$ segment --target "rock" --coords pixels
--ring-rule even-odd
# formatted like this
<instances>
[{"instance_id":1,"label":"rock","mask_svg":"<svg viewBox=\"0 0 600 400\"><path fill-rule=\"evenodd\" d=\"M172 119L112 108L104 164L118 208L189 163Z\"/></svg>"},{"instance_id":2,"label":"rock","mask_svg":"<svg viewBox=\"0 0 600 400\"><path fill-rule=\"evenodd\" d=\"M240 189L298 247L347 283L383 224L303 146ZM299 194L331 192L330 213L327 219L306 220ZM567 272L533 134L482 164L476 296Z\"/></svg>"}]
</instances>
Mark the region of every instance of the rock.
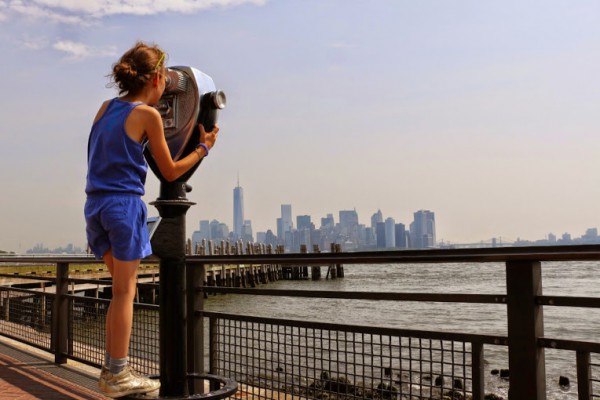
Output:
<instances>
[{"instance_id":1,"label":"rock","mask_svg":"<svg viewBox=\"0 0 600 400\"><path fill-rule=\"evenodd\" d=\"M510 378L509 377L509 370L507 369L501 369L500 372L500 377L506 379Z\"/></svg>"},{"instance_id":2,"label":"rock","mask_svg":"<svg viewBox=\"0 0 600 400\"><path fill-rule=\"evenodd\" d=\"M432 376L430 375L423 375L421 379L423 380L421 381L424 381L431 382L432 378Z\"/></svg>"},{"instance_id":3,"label":"rock","mask_svg":"<svg viewBox=\"0 0 600 400\"><path fill-rule=\"evenodd\" d=\"M435 378L434 385L437 386L443 386L445 382L445 380L443 376L438 376Z\"/></svg>"},{"instance_id":4,"label":"rock","mask_svg":"<svg viewBox=\"0 0 600 400\"><path fill-rule=\"evenodd\" d=\"M570 385L570 381L568 377L564 376L560 376L559 378L559 382L558 382L561 387L569 387Z\"/></svg>"},{"instance_id":5,"label":"rock","mask_svg":"<svg viewBox=\"0 0 600 400\"><path fill-rule=\"evenodd\" d=\"M319 380L315 380L317 381L314 381L309 384L309 388L314 389L322 389L324 386L323 381Z\"/></svg>"},{"instance_id":6,"label":"rock","mask_svg":"<svg viewBox=\"0 0 600 400\"><path fill-rule=\"evenodd\" d=\"M409 382L410 380L410 375L406 373L402 373L402 375L398 374L397 373L396 378L393 382L397 384L402 385L403 382ZM429 377L429 382L431 379L431 377ZM422 379L424 379L423 377Z\"/></svg>"},{"instance_id":7,"label":"rock","mask_svg":"<svg viewBox=\"0 0 600 400\"><path fill-rule=\"evenodd\" d=\"M395 398L399 391L399 389L393 385L390 385L384 382L381 382L377 387L378 390L382 398L385 399Z\"/></svg>"},{"instance_id":8,"label":"rock","mask_svg":"<svg viewBox=\"0 0 600 400\"><path fill-rule=\"evenodd\" d=\"M444 398L446 398L450 400L464 400L465 398L463 394L457 391L453 390L449 390L445 392L444 393Z\"/></svg>"},{"instance_id":9,"label":"rock","mask_svg":"<svg viewBox=\"0 0 600 400\"><path fill-rule=\"evenodd\" d=\"M332 392L341 393L351 393L353 390L353 386L350 380L344 377L333 377L333 378L325 382L324 389Z\"/></svg>"}]
</instances>

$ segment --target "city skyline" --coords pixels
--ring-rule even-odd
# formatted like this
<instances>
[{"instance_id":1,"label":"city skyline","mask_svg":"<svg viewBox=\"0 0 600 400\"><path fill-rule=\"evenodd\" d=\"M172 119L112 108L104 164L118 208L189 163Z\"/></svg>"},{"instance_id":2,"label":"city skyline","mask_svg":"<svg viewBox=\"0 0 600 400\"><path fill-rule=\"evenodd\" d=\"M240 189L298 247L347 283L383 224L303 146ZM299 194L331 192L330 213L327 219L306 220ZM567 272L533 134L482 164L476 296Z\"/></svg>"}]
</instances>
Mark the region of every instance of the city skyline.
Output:
<instances>
[{"instance_id":1,"label":"city skyline","mask_svg":"<svg viewBox=\"0 0 600 400\"><path fill-rule=\"evenodd\" d=\"M292 204L281 204L281 215L276 221L276 228L260 232L253 232L251 220L244 220L245 231L241 234L229 229L227 223L215 219L199 221L198 229L191 234L191 241L194 248L206 240L252 243L263 243L275 246L282 245L287 252L299 252L302 245L311 248L315 245L322 249L328 249L331 244L341 244L345 251L375 248L380 249L437 248L434 211L420 210L413 213L414 219L410 224L410 230L405 229L405 224L396 222L392 217L386 218L385 222L380 222L381 218L374 218L382 215L380 210L371 217L371 225L360 224L356 210L339 210L337 222L332 213L328 213L326 217L320 218L320 224L313 220L311 215L296 215L296 223L294 226ZM234 205L233 212L234 220L244 206L243 201L239 194L243 189L238 185L234 190Z\"/></svg>"},{"instance_id":2,"label":"city skyline","mask_svg":"<svg viewBox=\"0 0 600 400\"><path fill-rule=\"evenodd\" d=\"M264 231L254 231L252 227L252 219L244 219L244 191L238 174L237 183L233 190L232 230L228 223L214 218L199 220L197 224L191 224L191 232L188 236L194 245L205 239L217 238L219 240L281 244L285 245L287 251L299 251L299 242L295 246L285 242L290 239L293 243L292 235L304 230L302 244L308 244L312 241L307 231L338 227L340 236L332 237L329 243L343 244L346 239L351 236L345 229L350 226L360 226L364 231L366 224L360 222L359 215L356 210L337 210L337 223L333 213L321 213L324 217L316 217L314 221L312 215L296 214L296 225L294 225L293 204L280 204L280 217L276 218L275 224ZM355 245L348 246L343 250L392 249L479 246L571 244L580 243L600 243L600 238L597 228L586 228L585 232L575 238L569 231L558 235L549 231L543 238L529 239L518 237L513 241L503 240L501 236L469 243L446 240L436 241L435 213L429 210L419 210L412 213L414 218L407 229L405 223L398 221L392 216L385 216L380 208L370 216L370 233L363 232L363 236L373 235L371 242L358 243L357 237L353 238ZM63 253L81 252L88 246L65 242L65 247L57 247L51 251L43 242L39 242L25 252L38 253L58 252ZM236 221L242 224L237 231ZM315 223L320 218L320 227ZM328 243L320 248L329 248ZM190 222L188 217L188 230L190 230Z\"/></svg>"},{"instance_id":3,"label":"city skyline","mask_svg":"<svg viewBox=\"0 0 600 400\"><path fill-rule=\"evenodd\" d=\"M356 210L363 225L377 209L409 226L414 210L435 210L437 242L471 243L499 238L505 241L542 238L553 232L558 238L568 231L575 237L600 224L600 169L597 165L599 123L595 107L600 98L600 53L598 49L600 2L588 0L532 2L509 0L502 2L381 0L370 2L337 0L317 1L246 0L117 2L108 7L99 0L85 2L28 0L0 2L0 50L5 58L0 83L8 97L0 111L2 145L0 149L0 250L20 252L41 243L50 248L86 242L84 216L87 137L100 104L119 93L107 85L112 64L138 40L157 43L168 53L167 66L192 66L208 74L227 96L227 107L219 113L219 141L188 182L193 189L187 198L196 204L187 211L188 237L201 219L215 218L231 225L232 193L238 171L244 191L245 215L256 233L272 226L281 213L280 204L293 204L295 214L322 217L337 210ZM143 200L149 205L160 195L160 181L149 172ZM158 215L154 206L148 206L149 215Z\"/></svg>"},{"instance_id":4,"label":"city skyline","mask_svg":"<svg viewBox=\"0 0 600 400\"><path fill-rule=\"evenodd\" d=\"M286 251L297 252L300 245L306 245L309 249L316 244L322 249L327 249L331 243L342 244L345 251L376 249L417 249L443 247L461 247L468 246L537 245L587 243L600 243L597 228L587 228L581 237L573 238L571 234L566 232L561 235L549 233L542 239L538 238L531 240L518 238L512 242L504 240L500 237L492 237L486 245L483 241L471 243L461 243L443 240L438 243L436 239L436 231L435 212L428 210L420 210L413 212L413 219L408 225L401 221L397 221L391 216L385 217L380 209L371 215L369 227L359 222L359 216L356 210L338 210L337 222L333 213L327 213L325 217L320 218L320 226L312 215L296 214L296 225L293 224L293 204L282 204L280 208L281 212L275 223L275 228L253 232L251 219L245 221L245 225L248 229L243 237L230 232L227 223L214 219L200 221L199 230L192 232L191 239L194 246L205 240L220 240L264 243L284 246ZM238 195L244 191L240 185L238 176L237 185L234 189L233 203L234 201L233 215L234 221L238 209L244 209L243 198Z\"/></svg>"}]
</instances>

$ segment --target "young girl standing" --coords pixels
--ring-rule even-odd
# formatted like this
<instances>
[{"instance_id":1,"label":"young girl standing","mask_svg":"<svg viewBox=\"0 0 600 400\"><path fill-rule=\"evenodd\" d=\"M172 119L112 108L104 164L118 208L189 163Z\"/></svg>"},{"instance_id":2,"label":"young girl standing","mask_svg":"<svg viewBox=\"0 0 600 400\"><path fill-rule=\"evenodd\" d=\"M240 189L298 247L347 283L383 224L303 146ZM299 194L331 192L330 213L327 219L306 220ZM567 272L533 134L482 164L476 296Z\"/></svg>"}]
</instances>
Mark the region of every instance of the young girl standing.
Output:
<instances>
[{"instance_id":1,"label":"young girl standing","mask_svg":"<svg viewBox=\"0 0 600 400\"><path fill-rule=\"evenodd\" d=\"M164 135L162 119L159 113L153 106L159 102L165 88L165 53L157 46L138 42L122 56L114 66L111 76L119 91L119 97L104 102L98 111L91 129L88 146L88 170L86 188L87 199L85 206L86 232L89 245L95 256L104 260L112 276L112 298L106 317L106 346L105 361L99 380L100 390L107 396L112 398L153 391L159 388L160 383L140 375L131 369L127 361L133 317L133 303L136 290L137 272L141 259L152 253L146 224L147 210L141 198L144 193L147 165L143 155L143 142L147 140L154 159L164 178L172 182L197 164L214 147L218 134L218 127L207 133L200 124L200 141L195 151L177 161L172 160Z\"/></svg>"}]
</instances>

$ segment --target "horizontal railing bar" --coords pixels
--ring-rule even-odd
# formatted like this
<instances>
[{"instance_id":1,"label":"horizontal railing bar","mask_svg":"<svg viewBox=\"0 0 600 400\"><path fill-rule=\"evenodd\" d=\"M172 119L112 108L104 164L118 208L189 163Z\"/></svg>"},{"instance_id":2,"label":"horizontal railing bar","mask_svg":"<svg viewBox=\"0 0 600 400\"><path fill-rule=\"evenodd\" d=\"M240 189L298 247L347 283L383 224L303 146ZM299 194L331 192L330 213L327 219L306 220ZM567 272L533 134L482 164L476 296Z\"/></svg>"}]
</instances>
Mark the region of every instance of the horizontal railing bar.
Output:
<instances>
[{"instance_id":1,"label":"horizontal railing bar","mask_svg":"<svg viewBox=\"0 0 600 400\"><path fill-rule=\"evenodd\" d=\"M513 260L556 261L595 261L600 260L600 244L591 245L541 246L455 249L436 249L352 252L340 253L312 253L302 254L298 253L255 255L216 255L204 256L196 255L186 256L189 264L296 264L300 263L313 265L342 263L349 264L412 263L449 263L472 262L499 262ZM72 256L42 257L20 256L1 256L0 263L78 263L85 264L103 262L91 256ZM142 263L158 263L158 258L152 256L143 260Z\"/></svg>"},{"instance_id":2,"label":"horizontal railing bar","mask_svg":"<svg viewBox=\"0 0 600 400\"><path fill-rule=\"evenodd\" d=\"M53 276L43 276L31 275L9 274L0 274L0 277L6 278L21 279L27 280L44 281L55 281L57 277Z\"/></svg>"},{"instance_id":3,"label":"horizontal railing bar","mask_svg":"<svg viewBox=\"0 0 600 400\"><path fill-rule=\"evenodd\" d=\"M341 324L298 320L231 314L207 311L197 311L194 313L200 317L206 317L239 321L298 327L313 329L319 329L340 331L354 333L407 337L415 337L428 339L445 340L500 345L508 345L508 337L500 336L436 331L428 331L356 325Z\"/></svg>"},{"instance_id":4,"label":"horizontal railing bar","mask_svg":"<svg viewBox=\"0 0 600 400\"><path fill-rule=\"evenodd\" d=\"M30 294L35 295L42 295L46 296L55 297L55 293L51 292L44 292L39 290L20 288L0 285L0 291L12 291Z\"/></svg>"},{"instance_id":5,"label":"horizontal railing bar","mask_svg":"<svg viewBox=\"0 0 600 400\"><path fill-rule=\"evenodd\" d=\"M68 294L63 297L70 299L92 304L100 302L106 303L110 303L111 300L109 299L98 298L86 296L81 296ZM143 309L159 311L159 305L154 305L154 304L134 302L135 309Z\"/></svg>"},{"instance_id":6,"label":"horizontal railing bar","mask_svg":"<svg viewBox=\"0 0 600 400\"><path fill-rule=\"evenodd\" d=\"M109 299L99 298L84 296L80 296L73 294L67 294L62 296L67 299L71 299L81 301L87 303L104 303L109 304L111 300Z\"/></svg>"},{"instance_id":7,"label":"horizontal railing bar","mask_svg":"<svg viewBox=\"0 0 600 400\"><path fill-rule=\"evenodd\" d=\"M158 289L160 285L159 283L137 283L137 286L140 288L151 288Z\"/></svg>"},{"instance_id":8,"label":"horizontal railing bar","mask_svg":"<svg viewBox=\"0 0 600 400\"><path fill-rule=\"evenodd\" d=\"M32 263L36 265L45 264L55 264L59 263L78 264L104 264L103 260L96 259L94 256L82 255L71 255L67 256L63 255L51 256L46 255L42 256L5 255L1 255L0 258L0 264L4 264L6 263L11 264L18 263L15 265L10 265L16 267L30 267ZM142 259L141 264L158 264L160 260L156 256L152 256ZM21 264L29 264L27 265L19 265Z\"/></svg>"},{"instance_id":9,"label":"horizontal railing bar","mask_svg":"<svg viewBox=\"0 0 600 400\"><path fill-rule=\"evenodd\" d=\"M108 285L108 286L112 285L112 279L98 279L78 278L68 278L66 281L69 283L84 284L89 284Z\"/></svg>"},{"instance_id":10,"label":"horizontal railing bar","mask_svg":"<svg viewBox=\"0 0 600 400\"><path fill-rule=\"evenodd\" d=\"M567 261L600 260L600 245L580 245L576 246L547 246L463 249L400 250L396 251L331 253L301 254L294 253L284 254L254 255L225 255L203 256L188 256L186 261L190 264L296 264L318 265L340 263L347 264L415 263L450 263L473 262L498 262L515 260L554 261Z\"/></svg>"},{"instance_id":11,"label":"horizontal railing bar","mask_svg":"<svg viewBox=\"0 0 600 400\"><path fill-rule=\"evenodd\" d=\"M506 304L506 295L482 294L456 294L434 293L409 293L387 292L360 292L338 291L310 290L294 290L242 288L232 288L207 286L196 289L201 292L212 293L222 293L252 295L290 297L319 298L349 299L360 300L404 301L420 301L443 302Z\"/></svg>"},{"instance_id":12,"label":"horizontal railing bar","mask_svg":"<svg viewBox=\"0 0 600 400\"><path fill-rule=\"evenodd\" d=\"M594 297L584 297L562 296L538 296L536 299L537 304L542 305L554 306L577 307L581 307L600 308L600 298Z\"/></svg>"},{"instance_id":13,"label":"horizontal railing bar","mask_svg":"<svg viewBox=\"0 0 600 400\"><path fill-rule=\"evenodd\" d=\"M112 278L109 276L101 278L78 278L72 277L67 279L67 282L72 283L87 283L91 284L112 285ZM146 278L150 278L153 274L138 273L137 277L138 281ZM152 282L141 282L143 283L138 282L138 284L152 284ZM157 273L153 275L159 276Z\"/></svg>"},{"instance_id":14,"label":"horizontal railing bar","mask_svg":"<svg viewBox=\"0 0 600 400\"><path fill-rule=\"evenodd\" d=\"M556 339L543 337L538 339L538 346L546 348L566 350L577 351L584 351L592 353L600 353L600 343L589 342L560 339Z\"/></svg>"}]
</instances>

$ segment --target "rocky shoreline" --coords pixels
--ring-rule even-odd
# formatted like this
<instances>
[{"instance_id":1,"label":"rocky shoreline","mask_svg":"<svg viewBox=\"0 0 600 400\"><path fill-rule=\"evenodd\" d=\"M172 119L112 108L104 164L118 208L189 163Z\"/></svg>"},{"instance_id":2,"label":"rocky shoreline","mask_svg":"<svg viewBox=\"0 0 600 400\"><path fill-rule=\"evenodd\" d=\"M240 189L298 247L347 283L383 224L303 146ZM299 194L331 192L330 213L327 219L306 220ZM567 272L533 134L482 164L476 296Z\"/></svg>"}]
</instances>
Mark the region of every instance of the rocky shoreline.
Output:
<instances>
[{"instance_id":1,"label":"rocky shoreline","mask_svg":"<svg viewBox=\"0 0 600 400\"><path fill-rule=\"evenodd\" d=\"M406 375L384 381L368 383L358 381L354 382L344 376L337 376L325 371L321 373L319 378L312 380L303 378L295 382L286 382L281 380L285 375L281 369L276 375L262 374L247 377L247 383L257 387L276 390L297 396L321 400L353 400L357 398L373 400L401 400L405 399L438 400L472 400L472 395L466 389L462 378L454 378L452 382L441 375L434 376L426 374L421 377L421 384L413 384L409 387L410 378ZM509 379L509 369L492 369L489 373L507 384ZM483 400L507 400L502 395L495 393L486 393ZM557 383L564 390L569 388L570 384L569 378L561 375Z\"/></svg>"}]
</instances>

